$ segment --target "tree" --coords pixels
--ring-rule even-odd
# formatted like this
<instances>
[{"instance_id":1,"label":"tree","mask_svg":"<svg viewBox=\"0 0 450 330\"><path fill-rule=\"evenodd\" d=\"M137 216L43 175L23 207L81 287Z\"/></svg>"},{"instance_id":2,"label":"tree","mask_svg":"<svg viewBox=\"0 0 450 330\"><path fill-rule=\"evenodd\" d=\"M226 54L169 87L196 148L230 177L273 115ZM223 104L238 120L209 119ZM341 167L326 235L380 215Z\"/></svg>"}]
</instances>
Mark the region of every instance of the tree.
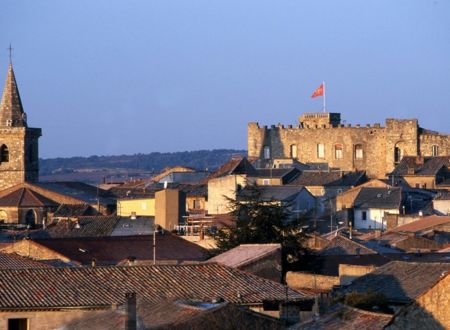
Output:
<instances>
[{"instance_id":1,"label":"tree","mask_svg":"<svg viewBox=\"0 0 450 330\"><path fill-rule=\"evenodd\" d=\"M250 244L281 243L286 261L293 261L306 250L302 244L305 237L302 227L305 223L305 217L294 219L289 209L289 205L283 205L273 199L268 201L262 198L262 192L260 187L256 185L246 185L245 192L241 191L237 198L227 198L231 210L230 214L236 219L234 225L220 229L216 237L216 242L219 250L223 252L241 244Z\"/></svg>"}]
</instances>

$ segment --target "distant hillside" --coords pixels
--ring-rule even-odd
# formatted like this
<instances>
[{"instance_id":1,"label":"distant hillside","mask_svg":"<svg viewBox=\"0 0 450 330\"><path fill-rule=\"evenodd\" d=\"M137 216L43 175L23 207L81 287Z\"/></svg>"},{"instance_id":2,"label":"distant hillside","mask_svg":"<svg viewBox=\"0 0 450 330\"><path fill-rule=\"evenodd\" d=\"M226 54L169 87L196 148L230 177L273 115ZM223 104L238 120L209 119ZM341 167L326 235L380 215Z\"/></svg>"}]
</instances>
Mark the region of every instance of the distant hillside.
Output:
<instances>
[{"instance_id":1,"label":"distant hillside","mask_svg":"<svg viewBox=\"0 0 450 330\"><path fill-rule=\"evenodd\" d=\"M212 170L217 168L233 156L240 155L246 156L246 150L221 149L215 150L206 150L164 153L155 152L148 154L121 155L119 156L100 156L80 157L40 159L40 179L43 181L58 180L56 181L73 180L95 183L105 180L109 181L118 180L118 181L132 177L147 177L162 170L164 168L179 165L195 168L201 170L207 169Z\"/></svg>"}]
</instances>

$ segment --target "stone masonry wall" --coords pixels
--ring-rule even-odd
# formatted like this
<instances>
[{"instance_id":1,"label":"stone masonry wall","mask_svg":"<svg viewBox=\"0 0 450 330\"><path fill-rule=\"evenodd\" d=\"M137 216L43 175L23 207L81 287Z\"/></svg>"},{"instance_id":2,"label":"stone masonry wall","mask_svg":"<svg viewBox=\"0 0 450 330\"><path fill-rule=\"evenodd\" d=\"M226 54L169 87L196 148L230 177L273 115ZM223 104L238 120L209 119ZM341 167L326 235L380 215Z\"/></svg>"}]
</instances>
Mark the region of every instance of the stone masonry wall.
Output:
<instances>
[{"instance_id":1,"label":"stone masonry wall","mask_svg":"<svg viewBox=\"0 0 450 330\"><path fill-rule=\"evenodd\" d=\"M386 329L441 329L450 329L450 275L448 274L433 287L428 291L417 298L415 302L401 310L395 317L390 325Z\"/></svg>"},{"instance_id":2,"label":"stone masonry wall","mask_svg":"<svg viewBox=\"0 0 450 330\"><path fill-rule=\"evenodd\" d=\"M26 181L34 182L38 180L38 174L39 168L37 140L41 134L41 130L21 127L12 127L8 128L0 128L0 147L3 145L7 146L9 153L9 162L0 162L0 190L7 188Z\"/></svg>"},{"instance_id":3,"label":"stone masonry wall","mask_svg":"<svg viewBox=\"0 0 450 330\"><path fill-rule=\"evenodd\" d=\"M281 158L291 158L291 148L297 148L298 161L305 163L310 162L328 163L330 167L335 167L345 171L366 170L369 177L376 178L385 178L387 173L391 172L395 166L395 148L400 148L402 156L416 156L422 153L428 156L431 152L431 144L439 145L440 155L449 154L449 136L437 134L432 137L424 134L420 136L418 123L416 119L405 120L387 119L384 128L380 124L361 126L341 125L331 124L294 126L272 125L270 128L266 126L261 127L253 122L248 124L248 157L263 158L264 145L270 148L272 159ZM363 159L357 159L355 155L355 145L362 145L363 151ZM319 159L317 149L319 144L324 144L324 157ZM337 145L342 147L343 158L337 158L335 151Z\"/></svg>"}]
</instances>

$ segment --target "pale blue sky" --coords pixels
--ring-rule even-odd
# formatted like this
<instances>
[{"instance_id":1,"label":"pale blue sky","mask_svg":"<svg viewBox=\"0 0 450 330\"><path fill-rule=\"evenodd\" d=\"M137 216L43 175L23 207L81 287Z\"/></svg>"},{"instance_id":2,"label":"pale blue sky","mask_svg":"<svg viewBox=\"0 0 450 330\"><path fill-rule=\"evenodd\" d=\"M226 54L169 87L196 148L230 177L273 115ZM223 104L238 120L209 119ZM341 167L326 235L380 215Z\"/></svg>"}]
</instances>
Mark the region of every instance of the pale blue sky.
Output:
<instances>
[{"instance_id":1,"label":"pale blue sky","mask_svg":"<svg viewBox=\"0 0 450 330\"><path fill-rule=\"evenodd\" d=\"M405 0L339 1L230 0L224 1L204 0L90 1L0 0L0 77L2 86L6 76L9 41L14 49L13 60L23 102L31 126L43 128L43 136L40 145L41 157L105 154L124 154L222 148L246 148L247 122L256 120L262 124L295 124L301 112L321 111L321 98L311 100L310 95L322 80L326 80L328 111L340 112L348 124L384 123L385 117L418 118L421 126L449 133L450 111L450 1Z\"/></svg>"}]
</instances>

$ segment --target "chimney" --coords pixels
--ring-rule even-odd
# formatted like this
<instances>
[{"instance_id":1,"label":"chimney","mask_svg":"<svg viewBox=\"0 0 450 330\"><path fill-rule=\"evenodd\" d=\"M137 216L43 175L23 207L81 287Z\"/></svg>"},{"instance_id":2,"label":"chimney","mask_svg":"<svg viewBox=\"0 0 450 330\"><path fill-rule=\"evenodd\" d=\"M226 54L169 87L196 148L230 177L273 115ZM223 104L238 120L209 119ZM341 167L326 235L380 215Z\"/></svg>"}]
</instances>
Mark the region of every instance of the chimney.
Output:
<instances>
[{"instance_id":1,"label":"chimney","mask_svg":"<svg viewBox=\"0 0 450 330\"><path fill-rule=\"evenodd\" d=\"M136 330L137 328L137 314L136 297L136 293L132 292L129 292L125 294L125 311L126 315L125 324L125 330Z\"/></svg>"}]
</instances>

